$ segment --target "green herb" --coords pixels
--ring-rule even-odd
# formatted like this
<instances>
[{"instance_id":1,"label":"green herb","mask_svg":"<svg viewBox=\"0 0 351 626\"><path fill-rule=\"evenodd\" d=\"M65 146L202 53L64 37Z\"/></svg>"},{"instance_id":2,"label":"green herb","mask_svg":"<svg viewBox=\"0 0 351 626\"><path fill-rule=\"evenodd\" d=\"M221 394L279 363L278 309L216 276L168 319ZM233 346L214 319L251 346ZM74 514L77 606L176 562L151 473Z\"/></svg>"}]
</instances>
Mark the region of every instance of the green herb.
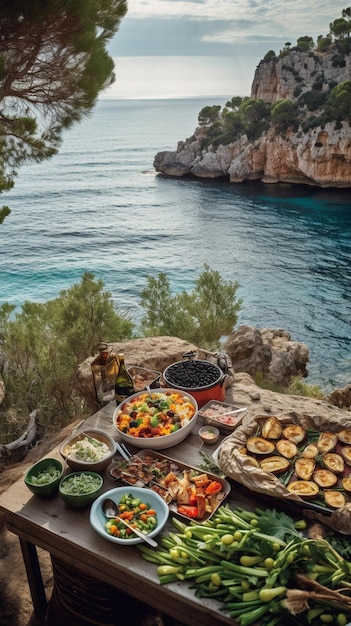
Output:
<instances>
[{"instance_id":1,"label":"green herb","mask_svg":"<svg viewBox=\"0 0 351 626\"><path fill-rule=\"evenodd\" d=\"M204 462L205 463L200 464L199 467L207 472L218 475L218 476L223 477L225 476L219 467L214 461L212 457L206 453L200 450L199 453L202 458L203 458Z\"/></svg>"},{"instance_id":2,"label":"green herb","mask_svg":"<svg viewBox=\"0 0 351 626\"><path fill-rule=\"evenodd\" d=\"M89 494L95 491L101 485L101 481L100 477L96 477L89 474L81 474L77 475L68 476L62 481L61 485L61 489L62 493L70 495L84 495Z\"/></svg>"},{"instance_id":3,"label":"green herb","mask_svg":"<svg viewBox=\"0 0 351 626\"><path fill-rule=\"evenodd\" d=\"M300 532L296 530L295 524L290 516L283 512L277 512L274 508L273 510L267 509L263 514L258 517L257 524L261 531L284 541L288 535L288 537L295 536L301 536Z\"/></svg>"},{"instance_id":4,"label":"green herb","mask_svg":"<svg viewBox=\"0 0 351 626\"><path fill-rule=\"evenodd\" d=\"M49 484L55 480L60 476L61 472L58 468L53 465L46 467L46 470L41 471L34 475L33 474L28 477L27 482L35 486L40 486L44 485Z\"/></svg>"}]
</instances>

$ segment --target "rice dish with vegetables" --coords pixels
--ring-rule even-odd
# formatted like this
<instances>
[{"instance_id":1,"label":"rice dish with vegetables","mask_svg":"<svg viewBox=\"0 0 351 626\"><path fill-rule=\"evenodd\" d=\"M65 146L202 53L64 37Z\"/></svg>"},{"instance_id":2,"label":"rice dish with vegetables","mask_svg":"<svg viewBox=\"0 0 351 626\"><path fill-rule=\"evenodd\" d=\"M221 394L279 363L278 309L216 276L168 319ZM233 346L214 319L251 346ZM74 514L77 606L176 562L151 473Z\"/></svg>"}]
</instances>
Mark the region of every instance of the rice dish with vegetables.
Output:
<instances>
[{"instance_id":1,"label":"rice dish with vegetables","mask_svg":"<svg viewBox=\"0 0 351 626\"><path fill-rule=\"evenodd\" d=\"M193 417L196 411L194 405L189 401L188 397L179 392L167 393L154 392L150 394L146 392L134 400L124 402L122 407L117 413L116 424L118 429L122 432L131 436L141 438L153 438L171 434L186 426Z\"/></svg>"},{"instance_id":2,"label":"rice dish with vegetables","mask_svg":"<svg viewBox=\"0 0 351 626\"><path fill-rule=\"evenodd\" d=\"M110 452L110 448L103 442L94 437L86 436L85 437L76 441L72 444L67 446L66 451L67 456L76 461L91 462L99 462L105 458Z\"/></svg>"}]
</instances>

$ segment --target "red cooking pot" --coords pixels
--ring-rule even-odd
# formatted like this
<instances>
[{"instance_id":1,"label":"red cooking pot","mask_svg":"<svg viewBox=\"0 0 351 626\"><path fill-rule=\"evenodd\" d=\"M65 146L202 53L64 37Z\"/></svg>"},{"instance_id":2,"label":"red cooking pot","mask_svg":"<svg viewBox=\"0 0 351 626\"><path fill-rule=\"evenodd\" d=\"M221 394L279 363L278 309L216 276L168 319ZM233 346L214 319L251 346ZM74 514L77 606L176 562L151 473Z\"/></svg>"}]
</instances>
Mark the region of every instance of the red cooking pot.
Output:
<instances>
[{"instance_id":1,"label":"red cooking pot","mask_svg":"<svg viewBox=\"0 0 351 626\"><path fill-rule=\"evenodd\" d=\"M175 363L167 367L163 373L163 378L165 385L170 388L178 389L191 394L197 402L199 409L211 400L225 401L225 390L224 383L226 375L218 365L205 360L198 360L192 358L193 353L188 353L183 356L183 360ZM186 360L190 355L190 359Z\"/></svg>"}]
</instances>

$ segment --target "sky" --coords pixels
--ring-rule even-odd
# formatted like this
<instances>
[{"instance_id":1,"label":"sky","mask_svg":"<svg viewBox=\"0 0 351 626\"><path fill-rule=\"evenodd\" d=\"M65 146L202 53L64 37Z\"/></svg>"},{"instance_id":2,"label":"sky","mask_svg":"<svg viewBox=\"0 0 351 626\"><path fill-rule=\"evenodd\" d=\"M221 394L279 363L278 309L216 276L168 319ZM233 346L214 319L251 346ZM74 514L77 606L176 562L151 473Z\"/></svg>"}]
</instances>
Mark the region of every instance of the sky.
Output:
<instances>
[{"instance_id":1,"label":"sky","mask_svg":"<svg viewBox=\"0 0 351 626\"><path fill-rule=\"evenodd\" d=\"M128 0L128 13L122 20L118 31L109 46L109 53L114 58L116 82L102 93L103 98L160 98L228 96L249 96L256 66L269 50L273 50L278 54L287 42L295 45L298 37L308 35L316 41L318 36L328 34L330 22L342 17L342 10L350 5L343 0L232 0Z\"/></svg>"}]
</instances>

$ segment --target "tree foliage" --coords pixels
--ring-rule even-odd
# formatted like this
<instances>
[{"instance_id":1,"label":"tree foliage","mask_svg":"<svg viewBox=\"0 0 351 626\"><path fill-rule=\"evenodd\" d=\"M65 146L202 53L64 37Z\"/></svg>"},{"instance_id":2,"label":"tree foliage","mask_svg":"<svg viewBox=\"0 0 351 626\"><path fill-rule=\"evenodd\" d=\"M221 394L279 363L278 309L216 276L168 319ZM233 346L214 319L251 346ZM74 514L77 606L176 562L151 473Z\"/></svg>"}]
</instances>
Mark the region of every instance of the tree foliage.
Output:
<instances>
[{"instance_id":1,"label":"tree foliage","mask_svg":"<svg viewBox=\"0 0 351 626\"><path fill-rule=\"evenodd\" d=\"M351 80L347 80L335 86L332 90L329 96L328 101L332 115L333 115L334 119L341 120L347 120L351 121Z\"/></svg>"},{"instance_id":2,"label":"tree foliage","mask_svg":"<svg viewBox=\"0 0 351 626\"><path fill-rule=\"evenodd\" d=\"M63 130L89 113L96 101L99 92L114 81L113 61L106 51L106 45L118 29L121 20L127 10L127 0L14 0L0 2L0 192L11 188L18 168L24 162L30 160L39 161L50 157L57 151Z\"/></svg>"},{"instance_id":3,"label":"tree foliage","mask_svg":"<svg viewBox=\"0 0 351 626\"><path fill-rule=\"evenodd\" d=\"M190 294L185 291L172 295L169 280L165 273L159 273L157 277L147 276L147 285L142 292L140 303L146 313L141 322L142 333L146 336L177 336L198 346L211 348L217 347L222 336L227 335L232 331L237 321L237 314L241 306L241 300L236 299L236 292L239 286L237 282L223 280L220 274L205 264L204 270L197 279L193 290Z\"/></svg>"},{"instance_id":4,"label":"tree foliage","mask_svg":"<svg viewBox=\"0 0 351 626\"><path fill-rule=\"evenodd\" d=\"M74 377L77 366L90 355L93 345L101 341L112 342L131 338L133 325L127 316L120 314L113 304L110 293L103 291L103 281L94 279L93 274L85 273L80 283L67 290L62 291L58 297L45 303L25 302L21 311L13 317L13 307L7 304L0 306L0 333L2 341L2 352L6 357L8 365L4 373L6 392L6 408L16 405L16 411L22 412L26 415L35 408L42 409L47 424L55 424L55 420L59 420L61 424L70 421L77 410L82 411L82 398L76 395L74 389Z\"/></svg>"},{"instance_id":5,"label":"tree foliage","mask_svg":"<svg viewBox=\"0 0 351 626\"><path fill-rule=\"evenodd\" d=\"M211 125L219 119L219 113L221 109L220 105L204 106L200 112L198 116L198 121L200 126L206 126Z\"/></svg>"},{"instance_id":6,"label":"tree foliage","mask_svg":"<svg viewBox=\"0 0 351 626\"><path fill-rule=\"evenodd\" d=\"M272 122L278 125L283 128L287 128L294 122L297 117L297 107L291 100L285 99L284 100L280 100L274 103L271 108L271 116Z\"/></svg>"}]
</instances>

